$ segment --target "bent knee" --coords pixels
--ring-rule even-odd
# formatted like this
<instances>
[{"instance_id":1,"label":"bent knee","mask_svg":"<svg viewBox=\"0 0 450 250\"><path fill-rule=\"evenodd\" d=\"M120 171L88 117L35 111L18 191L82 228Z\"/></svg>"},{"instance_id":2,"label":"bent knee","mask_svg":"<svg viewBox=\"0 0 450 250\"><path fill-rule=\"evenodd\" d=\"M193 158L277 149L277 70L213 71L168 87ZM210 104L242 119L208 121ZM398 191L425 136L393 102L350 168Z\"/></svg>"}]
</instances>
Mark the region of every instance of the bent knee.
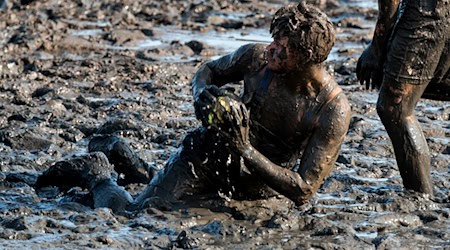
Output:
<instances>
[{"instance_id":1,"label":"bent knee","mask_svg":"<svg viewBox=\"0 0 450 250\"><path fill-rule=\"evenodd\" d=\"M397 120L400 118L400 111L399 113L400 106L398 105L394 105L391 103L387 103L380 99L379 99L376 106L377 113L382 121Z\"/></svg>"},{"instance_id":2,"label":"bent knee","mask_svg":"<svg viewBox=\"0 0 450 250\"><path fill-rule=\"evenodd\" d=\"M390 120L394 119L396 120L400 119L402 115L406 115L411 112L407 111L412 108L409 105L411 96L413 89L413 85L408 84L390 83L386 83L382 88L379 95L376 108L378 114L382 120Z\"/></svg>"}]
</instances>

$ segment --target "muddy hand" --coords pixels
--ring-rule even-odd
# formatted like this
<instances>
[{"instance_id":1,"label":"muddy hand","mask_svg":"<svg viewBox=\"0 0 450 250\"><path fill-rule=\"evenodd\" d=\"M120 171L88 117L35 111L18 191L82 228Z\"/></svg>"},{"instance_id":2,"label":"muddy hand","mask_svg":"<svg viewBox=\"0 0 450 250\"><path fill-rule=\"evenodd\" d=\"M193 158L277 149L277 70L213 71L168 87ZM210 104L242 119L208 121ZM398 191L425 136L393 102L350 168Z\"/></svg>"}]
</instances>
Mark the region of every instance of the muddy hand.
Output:
<instances>
[{"instance_id":1,"label":"muddy hand","mask_svg":"<svg viewBox=\"0 0 450 250\"><path fill-rule=\"evenodd\" d=\"M207 117L210 112L215 105L216 101L216 97L211 93L210 88L211 87L207 87L202 91L201 91L199 95L194 97L194 105L196 117L202 122L203 126L207 126L208 125L207 121Z\"/></svg>"},{"instance_id":2,"label":"muddy hand","mask_svg":"<svg viewBox=\"0 0 450 250\"><path fill-rule=\"evenodd\" d=\"M199 119L205 127L211 125L210 118L211 113L216 105L217 107L218 102L217 98L221 96L234 96L233 90L226 88L220 88L214 85L209 85L195 98L194 103L195 112L197 119Z\"/></svg>"},{"instance_id":3,"label":"muddy hand","mask_svg":"<svg viewBox=\"0 0 450 250\"><path fill-rule=\"evenodd\" d=\"M250 142L249 137L249 112L243 103L235 102L231 102L230 111L225 114L225 119L229 121L231 125L227 131L221 132L230 138L232 146L236 148L240 152L244 150Z\"/></svg>"},{"instance_id":4,"label":"muddy hand","mask_svg":"<svg viewBox=\"0 0 450 250\"><path fill-rule=\"evenodd\" d=\"M372 46L370 46L364 50L357 63L356 71L357 77L361 85L365 85L367 89L379 89L381 85L383 76L382 65L382 59L376 55Z\"/></svg>"}]
</instances>

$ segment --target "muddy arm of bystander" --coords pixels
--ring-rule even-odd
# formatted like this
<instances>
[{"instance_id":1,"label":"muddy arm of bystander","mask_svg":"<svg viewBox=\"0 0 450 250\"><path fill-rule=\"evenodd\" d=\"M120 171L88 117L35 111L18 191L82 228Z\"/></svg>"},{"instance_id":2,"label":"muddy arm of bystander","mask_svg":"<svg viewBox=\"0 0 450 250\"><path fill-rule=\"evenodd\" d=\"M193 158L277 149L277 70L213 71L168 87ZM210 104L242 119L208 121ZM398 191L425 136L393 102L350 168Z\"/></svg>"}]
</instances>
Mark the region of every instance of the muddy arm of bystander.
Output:
<instances>
[{"instance_id":1,"label":"muddy arm of bystander","mask_svg":"<svg viewBox=\"0 0 450 250\"><path fill-rule=\"evenodd\" d=\"M365 50L360 57L357 64L356 73L359 80L363 86L365 83L367 89L371 88L378 88L381 86L383 65L387 51L387 45L398 16L399 6L400 0L378 0L378 6L379 12L377 21L374 32L373 38L371 44Z\"/></svg>"}]
</instances>

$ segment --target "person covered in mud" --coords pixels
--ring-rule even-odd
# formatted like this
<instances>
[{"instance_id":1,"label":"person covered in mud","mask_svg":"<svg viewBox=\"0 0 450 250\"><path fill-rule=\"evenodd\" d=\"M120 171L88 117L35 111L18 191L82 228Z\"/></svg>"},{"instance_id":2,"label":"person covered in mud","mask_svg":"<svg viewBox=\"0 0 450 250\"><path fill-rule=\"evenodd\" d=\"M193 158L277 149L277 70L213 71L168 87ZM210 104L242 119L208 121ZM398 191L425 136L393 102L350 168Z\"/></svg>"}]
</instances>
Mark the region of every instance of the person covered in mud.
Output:
<instances>
[{"instance_id":1,"label":"person covered in mud","mask_svg":"<svg viewBox=\"0 0 450 250\"><path fill-rule=\"evenodd\" d=\"M419 192L432 194L433 190L430 172L430 155L426 140L414 112L415 107L421 97L438 100L450 100L450 2L446 0L410 0L406 1L394 0L379 0L379 13L372 42L368 48L363 52L358 61L356 72L361 84L365 84L367 88L380 88L379 96L377 104L377 111L386 129L394 147L396 159L405 188Z\"/></svg>"},{"instance_id":2,"label":"person covered in mud","mask_svg":"<svg viewBox=\"0 0 450 250\"><path fill-rule=\"evenodd\" d=\"M179 148L169 159L164 169L157 174L143 192L134 199L116 188L109 177L109 171L80 167L84 179L94 180L86 185L97 199L98 206L116 206L121 200L128 204L125 209L136 209L147 205L149 200L165 201L174 204L180 201L196 201L217 196L239 199L257 199L282 194L299 206L312 197L332 170L349 126L351 111L348 101L341 89L324 67L324 63L335 41L335 33L333 25L324 13L315 7L302 3L297 5L288 5L276 11L270 26L273 42L267 46L262 44L247 44L232 53L202 65L193 77L192 86L196 115L202 122L203 126L187 134ZM236 96L226 84L243 82L242 96ZM57 171L44 172L41 184L48 184ZM106 177L99 181L97 173L106 173ZM99 189L99 183L103 183L103 188ZM97 176L90 179L84 176Z\"/></svg>"}]
</instances>

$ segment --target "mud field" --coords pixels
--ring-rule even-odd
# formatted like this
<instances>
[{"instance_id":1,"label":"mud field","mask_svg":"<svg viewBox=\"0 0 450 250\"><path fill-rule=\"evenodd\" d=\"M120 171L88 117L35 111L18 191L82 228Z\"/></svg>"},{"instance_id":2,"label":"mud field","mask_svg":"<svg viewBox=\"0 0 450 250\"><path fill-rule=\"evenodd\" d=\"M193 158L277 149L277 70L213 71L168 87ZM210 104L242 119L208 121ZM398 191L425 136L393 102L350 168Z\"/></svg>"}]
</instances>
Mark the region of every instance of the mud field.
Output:
<instances>
[{"instance_id":1,"label":"mud field","mask_svg":"<svg viewBox=\"0 0 450 250\"><path fill-rule=\"evenodd\" d=\"M271 42L268 27L271 16L280 6L289 2L280 0L258 1L254 0L186 1L164 0L141 1L121 0L84 0L66 1L0 0L0 249L162 249L185 248L212 249L450 249L450 103L424 100L418 104L417 115L425 132L432 155L432 174L435 196L431 197L403 190L389 139L376 113L377 92L364 90L356 81L355 70L357 58L370 41L377 12L377 4L374 0L316 1L334 22L338 33L338 40L327 62L327 68L343 88L352 104L353 116L350 128L335 169L315 197L303 207L295 207L287 200L281 197L263 201L237 201L228 198L222 211L204 208L189 208L164 212L153 207L131 214L114 214L108 209L93 209L70 200L56 188L48 188L38 192L33 188L37 175L55 162L86 153L89 140L96 134L112 133L126 140L139 156L152 166L161 168L187 131L200 125L194 115L189 81L199 64L229 52L248 42ZM143 189L144 185L132 184L124 187L134 195ZM69 193L83 193L78 188Z\"/></svg>"}]
</instances>

